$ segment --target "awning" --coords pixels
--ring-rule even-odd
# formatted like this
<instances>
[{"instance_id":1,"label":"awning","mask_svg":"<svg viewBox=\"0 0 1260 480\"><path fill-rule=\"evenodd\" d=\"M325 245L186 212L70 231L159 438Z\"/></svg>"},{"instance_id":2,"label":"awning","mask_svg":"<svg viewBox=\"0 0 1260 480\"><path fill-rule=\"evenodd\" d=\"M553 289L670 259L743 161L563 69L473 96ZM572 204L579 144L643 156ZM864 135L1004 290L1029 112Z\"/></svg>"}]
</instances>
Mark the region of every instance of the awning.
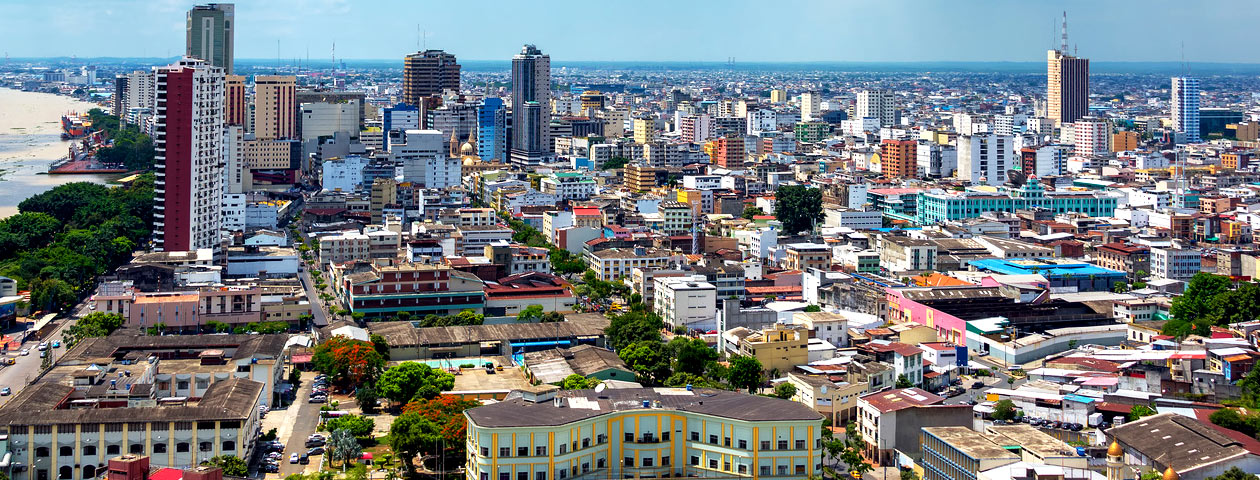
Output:
<instances>
[{"instance_id":1,"label":"awning","mask_svg":"<svg viewBox=\"0 0 1260 480\"><path fill-rule=\"evenodd\" d=\"M311 362L313 355L311 354L297 354L293 355L291 359L292 363L307 363Z\"/></svg>"}]
</instances>

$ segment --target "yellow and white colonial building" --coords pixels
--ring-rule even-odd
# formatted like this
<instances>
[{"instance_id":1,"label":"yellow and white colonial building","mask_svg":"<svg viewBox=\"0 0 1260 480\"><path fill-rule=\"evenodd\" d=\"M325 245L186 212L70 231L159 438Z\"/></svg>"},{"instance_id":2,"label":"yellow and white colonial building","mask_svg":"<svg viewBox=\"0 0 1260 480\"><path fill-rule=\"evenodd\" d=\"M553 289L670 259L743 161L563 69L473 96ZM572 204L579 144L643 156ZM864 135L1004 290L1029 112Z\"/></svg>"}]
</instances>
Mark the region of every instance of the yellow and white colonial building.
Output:
<instances>
[{"instance_id":1,"label":"yellow and white colonial building","mask_svg":"<svg viewBox=\"0 0 1260 480\"><path fill-rule=\"evenodd\" d=\"M805 479L810 476L821 476L821 435L823 416L797 402L719 390L679 388L638 388L559 391L557 387L546 385L512 392L503 402L467 410L467 480L552 480L668 477Z\"/></svg>"}]
</instances>

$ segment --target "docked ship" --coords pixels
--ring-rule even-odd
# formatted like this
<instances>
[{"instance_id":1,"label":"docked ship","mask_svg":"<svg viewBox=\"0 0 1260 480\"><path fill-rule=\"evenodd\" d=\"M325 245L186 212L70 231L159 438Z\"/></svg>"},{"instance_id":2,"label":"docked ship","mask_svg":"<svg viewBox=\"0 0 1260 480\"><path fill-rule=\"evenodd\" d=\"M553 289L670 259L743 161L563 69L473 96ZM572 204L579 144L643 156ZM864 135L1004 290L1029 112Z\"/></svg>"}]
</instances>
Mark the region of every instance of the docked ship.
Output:
<instances>
[{"instance_id":1,"label":"docked ship","mask_svg":"<svg viewBox=\"0 0 1260 480\"><path fill-rule=\"evenodd\" d=\"M78 138L82 137L91 132L91 121L88 116L75 113L70 113L61 117L63 131L61 136L63 140Z\"/></svg>"}]
</instances>

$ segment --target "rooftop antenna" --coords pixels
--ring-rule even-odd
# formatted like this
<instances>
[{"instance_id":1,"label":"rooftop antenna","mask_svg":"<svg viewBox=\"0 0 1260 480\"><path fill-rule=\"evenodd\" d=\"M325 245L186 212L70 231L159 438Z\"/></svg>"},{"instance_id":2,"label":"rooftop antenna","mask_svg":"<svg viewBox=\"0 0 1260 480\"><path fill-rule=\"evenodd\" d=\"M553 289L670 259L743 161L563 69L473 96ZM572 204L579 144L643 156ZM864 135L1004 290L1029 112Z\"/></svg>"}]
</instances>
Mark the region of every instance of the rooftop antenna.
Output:
<instances>
[{"instance_id":1,"label":"rooftop antenna","mask_svg":"<svg viewBox=\"0 0 1260 480\"><path fill-rule=\"evenodd\" d=\"M422 41L421 38L422 38L422 34L421 25L417 23L417 28L416 33L417 31L416 46L417 50L420 50Z\"/></svg>"},{"instance_id":2,"label":"rooftop antenna","mask_svg":"<svg viewBox=\"0 0 1260 480\"><path fill-rule=\"evenodd\" d=\"M1063 11L1062 25L1061 30L1061 47L1060 52L1066 55L1068 46L1067 39L1067 22L1066 11Z\"/></svg>"},{"instance_id":3,"label":"rooftop antenna","mask_svg":"<svg viewBox=\"0 0 1260 480\"><path fill-rule=\"evenodd\" d=\"M336 66L337 66L336 62L335 51L335 39L332 43L331 53L332 57L332 65L333 71L336 71Z\"/></svg>"}]
</instances>

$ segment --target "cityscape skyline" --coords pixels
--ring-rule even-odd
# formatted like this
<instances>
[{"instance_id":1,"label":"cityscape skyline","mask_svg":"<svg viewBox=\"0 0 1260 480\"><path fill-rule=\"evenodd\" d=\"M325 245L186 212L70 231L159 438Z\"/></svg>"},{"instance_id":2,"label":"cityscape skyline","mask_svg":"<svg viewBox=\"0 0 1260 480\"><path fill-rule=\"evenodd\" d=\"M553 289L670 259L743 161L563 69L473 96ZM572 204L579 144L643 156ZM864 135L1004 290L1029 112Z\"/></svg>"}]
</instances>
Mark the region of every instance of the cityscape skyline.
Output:
<instances>
[{"instance_id":1,"label":"cityscape skyline","mask_svg":"<svg viewBox=\"0 0 1260 480\"><path fill-rule=\"evenodd\" d=\"M503 15L476 19L477 30L512 32L507 35L469 35L468 22L425 22L423 18L456 19L464 15L458 5L387 3L373 9L355 8L342 0L297 0L288 2L244 2L237 5L237 59L299 58L326 61L333 58L332 45L337 44L336 58L351 60L392 59L427 48L447 50L465 61L506 59L524 43L536 44L556 58L571 61L713 61L780 62L990 62L1030 62L1058 44L1058 21L1063 10L1068 12L1072 52L1099 61L1168 61L1260 63L1260 54L1221 46L1246 41L1246 20L1260 13L1260 4L1240 2L1188 5L1176 2L1100 2L1070 1L1051 4L1023 4L1013 13L999 1L979 1L963 11L943 2L792 2L778 9L785 14L813 11L812 15L790 15L792 28L770 28L765 34L749 35L747 30L722 25L753 25L762 20L764 4L737 0L718 10L707 4L668 5L650 1L629 12L618 12L617 21L597 21L560 29L561 12L582 8L577 2L559 2L544 10L507 2L496 9ZM9 3L0 5L0 16L31 19L0 31L0 50L11 58L92 57L177 57L186 32L180 13L194 2L116 2L106 8L79 2L48 4ZM906 34L891 34L882 22L853 22L853 18L880 18L890 15L903 15ZM147 23L151 28L129 30L128 35L106 34L121 21ZM675 11L674 18L698 20L692 23L656 21L657 4ZM361 32L393 32L390 42ZM1149 35L1153 31L1182 31L1185 36ZM384 9L396 12L390 15L369 15ZM1131 41L1136 36L1145 36L1146 42ZM59 34L46 36L50 28Z\"/></svg>"}]
</instances>

